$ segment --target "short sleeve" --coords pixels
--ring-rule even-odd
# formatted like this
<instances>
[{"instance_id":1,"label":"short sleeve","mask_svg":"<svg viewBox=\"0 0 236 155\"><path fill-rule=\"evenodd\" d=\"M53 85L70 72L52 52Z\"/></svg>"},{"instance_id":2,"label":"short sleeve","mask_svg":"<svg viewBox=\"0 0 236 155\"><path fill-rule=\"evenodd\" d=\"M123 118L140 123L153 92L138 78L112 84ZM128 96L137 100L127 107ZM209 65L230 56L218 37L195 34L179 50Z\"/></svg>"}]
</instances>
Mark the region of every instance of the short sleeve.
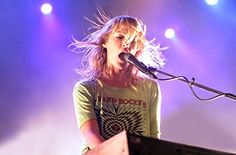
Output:
<instances>
[{"instance_id":1,"label":"short sleeve","mask_svg":"<svg viewBox=\"0 0 236 155\"><path fill-rule=\"evenodd\" d=\"M159 83L153 82L151 88L151 95L150 112L150 131L151 137L156 138L160 138L160 134L161 134L160 130L161 112L161 100L162 98L160 88L158 84Z\"/></svg>"},{"instance_id":2,"label":"short sleeve","mask_svg":"<svg viewBox=\"0 0 236 155\"><path fill-rule=\"evenodd\" d=\"M79 82L75 84L73 91L73 98L75 110L76 117L77 119L78 125L80 128L82 124L88 120L93 119L91 118L96 118L96 116L94 110L94 89L96 88L91 87L91 83L87 82Z\"/></svg>"}]
</instances>

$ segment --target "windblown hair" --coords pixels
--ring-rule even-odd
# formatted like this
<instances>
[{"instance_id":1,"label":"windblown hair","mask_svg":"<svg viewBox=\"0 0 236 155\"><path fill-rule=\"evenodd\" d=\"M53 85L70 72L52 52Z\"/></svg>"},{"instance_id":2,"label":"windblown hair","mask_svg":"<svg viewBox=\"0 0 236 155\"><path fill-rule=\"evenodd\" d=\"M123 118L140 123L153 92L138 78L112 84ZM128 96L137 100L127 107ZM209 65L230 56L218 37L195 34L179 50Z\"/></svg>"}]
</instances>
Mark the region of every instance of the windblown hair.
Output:
<instances>
[{"instance_id":1,"label":"windblown hair","mask_svg":"<svg viewBox=\"0 0 236 155\"><path fill-rule=\"evenodd\" d=\"M77 40L78 39L73 38L73 42L69 46L73 52L79 53L83 53L81 64L82 64L82 69L77 69L77 73L85 77L100 77L101 73L105 73L109 74L109 69L106 65L107 50L102 46L107 40L110 34L118 29L122 25L128 26L128 38L127 42L132 43L130 42L135 41L138 51L138 57L143 53L148 53L153 57L152 61L155 62L156 66L160 67L164 65L164 60L161 56L161 50L162 50L158 44L153 44L154 40L149 41L145 38L146 30L146 26L142 22L142 21L136 18L129 16L123 15L125 16L118 16L114 18L110 19L106 16L100 13L99 12L100 17L96 16L97 22L88 20L94 25L90 28L95 30L91 33L81 41ZM131 64L127 72L127 76L131 79L137 77L137 70L134 72L134 68Z\"/></svg>"}]
</instances>

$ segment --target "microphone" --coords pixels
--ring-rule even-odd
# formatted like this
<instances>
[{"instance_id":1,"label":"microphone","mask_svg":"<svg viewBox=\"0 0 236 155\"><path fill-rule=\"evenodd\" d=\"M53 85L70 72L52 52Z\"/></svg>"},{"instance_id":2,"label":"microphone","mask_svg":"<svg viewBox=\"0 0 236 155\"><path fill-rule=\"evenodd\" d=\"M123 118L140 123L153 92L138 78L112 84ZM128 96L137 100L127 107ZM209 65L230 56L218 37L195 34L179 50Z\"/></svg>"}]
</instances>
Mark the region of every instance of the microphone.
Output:
<instances>
[{"instance_id":1,"label":"microphone","mask_svg":"<svg viewBox=\"0 0 236 155\"><path fill-rule=\"evenodd\" d=\"M148 69L148 67L144 64L138 60L137 59L136 57L129 53L125 53L123 52L119 54L120 59L124 60L130 63L139 69L139 70L147 75L152 78L157 79L156 75Z\"/></svg>"}]
</instances>

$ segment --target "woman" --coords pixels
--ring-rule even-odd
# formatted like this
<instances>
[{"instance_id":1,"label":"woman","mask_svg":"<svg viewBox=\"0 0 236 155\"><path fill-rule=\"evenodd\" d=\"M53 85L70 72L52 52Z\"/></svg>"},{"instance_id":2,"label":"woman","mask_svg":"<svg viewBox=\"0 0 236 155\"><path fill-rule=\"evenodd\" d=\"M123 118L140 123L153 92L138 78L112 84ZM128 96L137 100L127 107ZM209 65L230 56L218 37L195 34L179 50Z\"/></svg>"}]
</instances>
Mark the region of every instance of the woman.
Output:
<instances>
[{"instance_id":1,"label":"woman","mask_svg":"<svg viewBox=\"0 0 236 155\"><path fill-rule=\"evenodd\" d=\"M147 41L145 37L145 27L139 19L128 16L119 16L109 20L106 18L99 20L100 24L94 23L96 30L88 36L82 41L75 41L70 45L74 47L73 50L82 50L84 52L83 63L83 69L78 72L86 77L86 78L76 83L73 92L73 96L78 123L80 130L86 141L88 149L92 149L99 144L124 130L125 130L133 134L156 138L160 138L160 123L161 95L159 85L154 81L140 74L136 68L120 57L120 53L129 53L138 58L144 53L151 53L153 60L157 62L157 67L163 65L163 61L160 57L160 50L159 46Z\"/></svg>"}]
</instances>

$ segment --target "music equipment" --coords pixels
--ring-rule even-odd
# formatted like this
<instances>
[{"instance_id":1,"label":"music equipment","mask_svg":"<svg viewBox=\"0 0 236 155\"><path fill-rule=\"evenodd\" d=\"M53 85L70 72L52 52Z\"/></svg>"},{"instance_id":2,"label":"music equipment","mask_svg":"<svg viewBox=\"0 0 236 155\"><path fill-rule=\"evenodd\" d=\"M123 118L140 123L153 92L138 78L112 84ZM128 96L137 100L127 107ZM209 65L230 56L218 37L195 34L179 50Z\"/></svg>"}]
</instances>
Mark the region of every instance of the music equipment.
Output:
<instances>
[{"instance_id":1,"label":"music equipment","mask_svg":"<svg viewBox=\"0 0 236 155\"><path fill-rule=\"evenodd\" d=\"M193 146L162 140L141 136L134 135L130 134L125 131L122 132L114 136L101 144L85 153L85 155L236 155L236 154L232 153L224 152L216 150L212 150L210 149Z\"/></svg>"}]
</instances>

